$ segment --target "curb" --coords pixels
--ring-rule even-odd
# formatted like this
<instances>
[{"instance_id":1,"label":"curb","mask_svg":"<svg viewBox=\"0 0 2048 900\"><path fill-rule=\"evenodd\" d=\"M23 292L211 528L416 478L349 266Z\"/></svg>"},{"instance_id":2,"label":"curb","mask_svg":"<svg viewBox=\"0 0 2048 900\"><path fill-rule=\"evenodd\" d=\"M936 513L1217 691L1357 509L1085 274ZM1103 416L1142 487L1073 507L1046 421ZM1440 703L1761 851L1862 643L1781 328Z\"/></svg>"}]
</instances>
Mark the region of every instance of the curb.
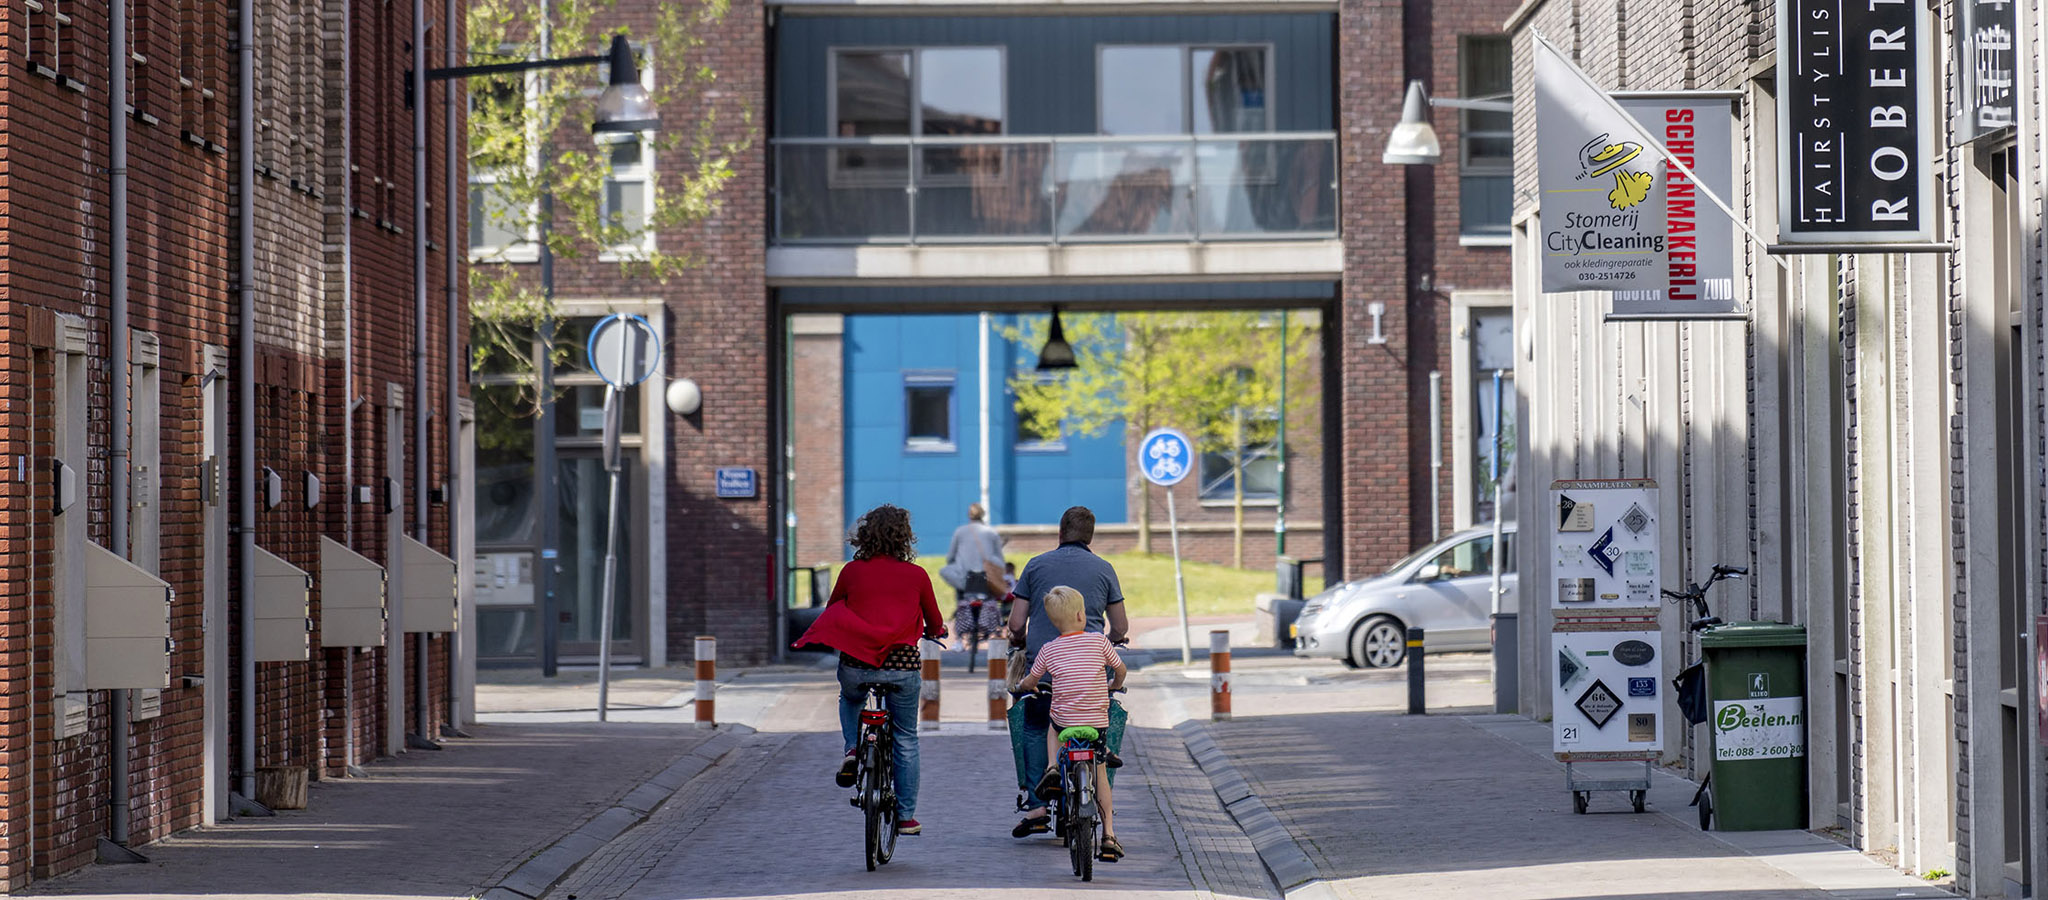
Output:
<instances>
[{"instance_id":1,"label":"curb","mask_svg":"<svg viewBox=\"0 0 2048 900\"><path fill-rule=\"evenodd\" d=\"M475 895L484 900L536 900L607 843L642 822L678 790L739 747L744 738L756 732L746 725L722 726L719 732L619 799L615 805L597 814L526 861L495 884L486 886Z\"/></svg>"},{"instance_id":2,"label":"curb","mask_svg":"<svg viewBox=\"0 0 2048 900\"><path fill-rule=\"evenodd\" d=\"M1319 880L1313 862L1273 813L1253 791L1236 767L1210 736L1208 724L1190 719L1176 724L1173 729L1183 740L1186 749L1197 765L1210 779L1214 790L1223 806L1254 845L1255 850L1282 895L1290 900L1323 900L1336 895Z\"/></svg>"}]
</instances>

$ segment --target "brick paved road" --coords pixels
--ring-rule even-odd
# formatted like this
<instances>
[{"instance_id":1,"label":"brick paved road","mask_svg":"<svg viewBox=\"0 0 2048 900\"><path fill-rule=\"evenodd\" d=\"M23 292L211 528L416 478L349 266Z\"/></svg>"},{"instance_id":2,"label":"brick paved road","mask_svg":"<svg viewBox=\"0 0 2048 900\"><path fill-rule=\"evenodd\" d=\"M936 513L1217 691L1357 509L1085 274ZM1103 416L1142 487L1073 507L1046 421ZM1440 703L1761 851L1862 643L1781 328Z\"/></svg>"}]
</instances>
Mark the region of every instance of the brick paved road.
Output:
<instances>
[{"instance_id":1,"label":"brick paved road","mask_svg":"<svg viewBox=\"0 0 2048 900\"><path fill-rule=\"evenodd\" d=\"M1211 789L1170 731L1135 731L1127 748L1133 761L1119 778L1118 834L1132 855L1118 864L1099 864L1093 885L1076 880L1060 843L1044 835L1017 841L1007 834L1016 817L1007 736L970 721L954 721L922 737L923 782L918 815L927 833L900 839L896 859L875 873L866 872L862 857L862 819L829 777L840 752L829 675L821 673L816 687L795 690L764 719L762 732L714 771L719 777L693 783L642 825L609 844L549 895L550 900L672 900L678 898L791 898L827 894L852 897L959 897L970 891L999 890L1005 898L1080 896L1108 891L1119 897L1203 898L1273 896L1252 847L1218 805ZM948 673L948 690L970 692L979 682Z\"/></svg>"}]
</instances>

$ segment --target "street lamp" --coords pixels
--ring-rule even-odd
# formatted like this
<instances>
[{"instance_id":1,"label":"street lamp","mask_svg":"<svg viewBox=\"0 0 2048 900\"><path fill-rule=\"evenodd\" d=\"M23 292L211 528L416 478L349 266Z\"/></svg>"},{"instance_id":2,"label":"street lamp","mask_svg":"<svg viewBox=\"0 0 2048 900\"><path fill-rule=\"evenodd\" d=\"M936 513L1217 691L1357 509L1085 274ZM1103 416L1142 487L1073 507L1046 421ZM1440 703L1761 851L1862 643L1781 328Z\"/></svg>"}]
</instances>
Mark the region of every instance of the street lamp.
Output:
<instances>
[{"instance_id":1,"label":"street lamp","mask_svg":"<svg viewBox=\"0 0 2048 900\"><path fill-rule=\"evenodd\" d=\"M625 34L615 34L606 53L548 59L428 69L425 77L431 81L514 74L551 69L608 64L608 83L597 102L590 131L602 142L624 142L658 127L657 110L640 81L635 57ZM556 530L555 451L552 348L555 341L555 324L552 315L543 318L535 352L536 382L540 410L535 429L534 469L537 483L540 555L537 583L541 629L540 652L543 676L552 677L557 673L554 582ZM554 295L554 260L549 237L554 197L543 176L536 227L543 302L552 310ZM451 219L450 267L454 266L454 239ZM552 156L543 138L542 161ZM543 29L541 51L547 52L547 30ZM417 438L425 453L425 433ZM608 642L611 635L602 633L598 640ZM425 197L419 199L423 221ZM449 203L449 213L452 218L455 204ZM422 165L425 150L421 140Z\"/></svg>"},{"instance_id":2,"label":"street lamp","mask_svg":"<svg viewBox=\"0 0 2048 900\"><path fill-rule=\"evenodd\" d=\"M1077 364L1072 346L1065 338L1057 307L1053 307L1048 339L1041 350L1036 368L1041 371L1076 368Z\"/></svg>"}]
</instances>

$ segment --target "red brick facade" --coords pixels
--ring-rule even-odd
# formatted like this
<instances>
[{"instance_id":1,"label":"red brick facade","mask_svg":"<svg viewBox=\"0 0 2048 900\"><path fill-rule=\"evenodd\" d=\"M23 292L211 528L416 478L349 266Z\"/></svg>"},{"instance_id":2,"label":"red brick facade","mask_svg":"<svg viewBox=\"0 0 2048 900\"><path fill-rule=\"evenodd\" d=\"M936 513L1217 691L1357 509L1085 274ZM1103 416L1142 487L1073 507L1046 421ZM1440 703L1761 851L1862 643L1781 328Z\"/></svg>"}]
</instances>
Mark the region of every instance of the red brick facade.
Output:
<instances>
[{"instance_id":1,"label":"red brick facade","mask_svg":"<svg viewBox=\"0 0 2048 900\"><path fill-rule=\"evenodd\" d=\"M383 560L381 516L351 502L340 426L354 396L371 398L356 413L356 483L384 466L375 423L387 383L411 386L413 254L410 116L401 94L410 6L262 1L256 7L257 142L245 148L237 139L236 6L129 0L128 257L130 335L111 335L108 20L107 2L65 2L66 24L49 11L11 11L0 38L0 203L0 364L7 374L0 386L0 508L0 734L0 891L88 864L110 825L113 691L75 689L60 697L59 657L75 655L77 572L63 569L87 542L110 546L114 515L130 516L133 561L174 588L169 687L133 693L128 841L138 846L201 823L216 788L205 780L208 694L221 691L219 780L252 765L300 767L317 779L378 754L381 653L320 649L316 630L309 661L257 664L256 760L233 759L239 699L238 568L227 532L238 481L231 430L207 446L206 398L231 403L233 380L249 372L257 381L257 464L280 474L285 502L257 514L257 544L316 576L312 613L318 626L319 536L346 540L373 559ZM115 340L153 349L135 354L134 441L157 449L128 468L133 509L115 510L112 483L123 472L110 451L113 377L107 362ZM236 320L236 161L247 151L254 163L256 317ZM447 409L440 249L430 256L429 394L431 409ZM341 379L345 321L335 300L345 280L353 291L354 384ZM57 513L52 461L76 459L77 504ZM445 415L434 421L433 478L447 480ZM345 710L337 670L355 659L354 711ZM431 545L449 546L448 508L433 507ZM338 721L359 722L356 756L344 758ZM240 328L256 333L256 359L233 357ZM438 636L430 669L445 678L445 636ZM207 630L207 597L224 596L217 625ZM324 487L310 508L302 486L308 472ZM57 389L82 376L84 403ZM435 683L433 719L443 719L445 687ZM215 421L232 429L238 411L221 407ZM352 163L358 170L353 193L341 189ZM80 446L60 425L79 421ZM440 161L437 116L430 151Z\"/></svg>"}]
</instances>

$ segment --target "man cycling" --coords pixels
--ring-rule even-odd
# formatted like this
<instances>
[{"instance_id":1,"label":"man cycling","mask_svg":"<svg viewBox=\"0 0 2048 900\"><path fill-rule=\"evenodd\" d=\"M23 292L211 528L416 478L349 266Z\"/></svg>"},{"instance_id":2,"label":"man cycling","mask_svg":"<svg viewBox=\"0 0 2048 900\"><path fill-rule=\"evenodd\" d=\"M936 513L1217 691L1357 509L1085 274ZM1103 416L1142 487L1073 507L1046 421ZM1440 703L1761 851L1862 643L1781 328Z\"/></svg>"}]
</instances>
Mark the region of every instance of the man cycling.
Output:
<instances>
[{"instance_id":1,"label":"man cycling","mask_svg":"<svg viewBox=\"0 0 2048 900\"><path fill-rule=\"evenodd\" d=\"M1085 608L1084 632L1105 633L1111 643L1122 643L1128 628L1120 585L1113 567L1089 548L1095 530L1095 516L1087 507L1077 506L1067 509L1060 520L1058 548L1032 558L1019 577L1009 623L1011 645L1026 648L1026 672L1035 663L1038 652L1061 633L1050 617L1043 601L1054 587L1066 585L1081 593ZM1027 773L1043 772L1048 760L1043 736L1052 724L1047 700L1027 695L1018 701L1024 706L1025 726L1035 738L1024 742ZM1011 832L1017 838L1049 831L1050 811L1033 790L1034 805Z\"/></svg>"}]
</instances>

